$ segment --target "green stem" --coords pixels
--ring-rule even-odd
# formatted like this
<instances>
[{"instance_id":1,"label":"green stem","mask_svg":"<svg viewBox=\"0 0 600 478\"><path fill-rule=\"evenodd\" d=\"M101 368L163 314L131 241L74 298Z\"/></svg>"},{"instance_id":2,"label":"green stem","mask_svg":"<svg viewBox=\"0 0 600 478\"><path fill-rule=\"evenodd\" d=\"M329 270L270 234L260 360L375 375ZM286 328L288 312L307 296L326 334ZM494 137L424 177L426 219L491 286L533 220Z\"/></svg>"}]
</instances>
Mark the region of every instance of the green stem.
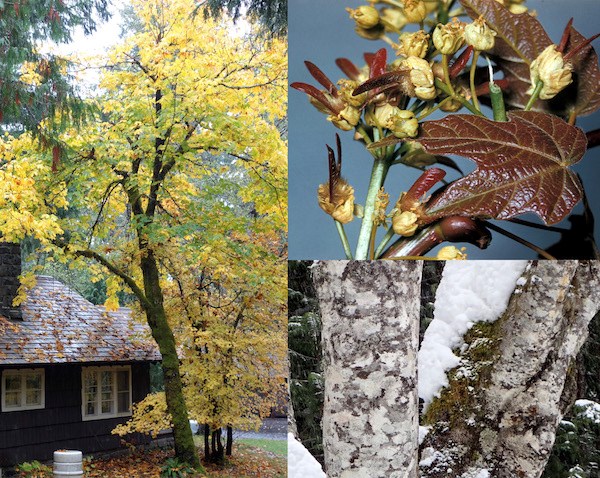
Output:
<instances>
[{"instance_id":1,"label":"green stem","mask_svg":"<svg viewBox=\"0 0 600 478\"><path fill-rule=\"evenodd\" d=\"M434 107L427 110L420 116L416 119L420 122L425 118L437 110L446 102L453 99L453 97L451 96L447 96L435 106Z\"/></svg>"},{"instance_id":2,"label":"green stem","mask_svg":"<svg viewBox=\"0 0 600 478\"><path fill-rule=\"evenodd\" d=\"M451 96L458 101L465 107L475 114L479 116L485 116L481 112L474 108L473 105L462 96L452 92L445 83L438 78L435 78L435 86L441 90L448 95Z\"/></svg>"},{"instance_id":3,"label":"green stem","mask_svg":"<svg viewBox=\"0 0 600 478\"><path fill-rule=\"evenodd\" d=\"M358 260L366 260L368 257L369 244L371 236L371 232L374 226L374 219L375 205L378 193L383 181L383 178L387 169L386 165L387 159L374 159L373 166L364 209L364 213L358 239L355 257Z\"/></svg>"},{"instance_id":4,"label":"green stem","mask_svg":"<svg viewBox=\"0 0 600 478\"><path fill-rule=\"evenodd\" d=\"M353 259L351 249L349 243L343 224L336 220L334 220L335 224L343 246L346 257L349 261Z\"/></svg>"},{"instance_id":5,"label":"green stem","mask_svg":"<svg viewBox=\"0 0 600 478\"><path fill-rule=\"evenodd\" d=\"M505 107L502 90L498 85L490 81L489 88L494 120L497 121L507 121L507 117Z\"/></svg>"},{"instance_id":6,"label":"green stem","mask_svg":"<svg viewBox=\"0 0 600 478\"><path fill-rule=\"evenodd\" d=\"M540 92L543 87L543 83L540 79L536 84L535 88L526 106L525 107L524 111L529 111L532 107L539 97Z\"/></svg>"},{"instance_id":7,"label":"green stem","mask_svg":"<svg viewBox=\"0 0 600 478\"><path fill-rule=\"evenodd\" d=\"M480 54L480 50L474 50L473 57L470 70L470 86L473 104L476 109L480 111L480 108L477 96L475 85L475 75L477 66L477 62Z\"/></svg>"},{"instance_id":8,"label":"green stem","mask_svg":"<svg viewBox=\"0 0 600 478\"><path fill-rule=\"evenodd\" d=\"M447 87L450 92L450 95L455 97L456 95L455 91L451 83L450 75L449 72L448 59L448 55L446 54L442 54L442 64L444 76L445 83Z\"/></svg>"},{"instance_id":9,"label":"green stem","mask_svg":"<svg viewBox=\"0 0 600 478\"><path fill-rule=\"evenodd\" d=\"M358 125L357 125L355 129L361 136L367 145L371 144L373 142L369 136L364 128L364 127L362 123Z\"/></svg>"},{"instance_id":10,"label":"green stem","mask_svg":"<svg viewBox=\"0 0 600 478\"><path fill-rule=\"evenodd\" d=\"M379 258L380 255L383 251L389 242L393 237L394 236L394 232L392 227L390 227L387 231L381 242L378 246L376 250L374 255L375 259Z\"/></svg>"}]
</instances>

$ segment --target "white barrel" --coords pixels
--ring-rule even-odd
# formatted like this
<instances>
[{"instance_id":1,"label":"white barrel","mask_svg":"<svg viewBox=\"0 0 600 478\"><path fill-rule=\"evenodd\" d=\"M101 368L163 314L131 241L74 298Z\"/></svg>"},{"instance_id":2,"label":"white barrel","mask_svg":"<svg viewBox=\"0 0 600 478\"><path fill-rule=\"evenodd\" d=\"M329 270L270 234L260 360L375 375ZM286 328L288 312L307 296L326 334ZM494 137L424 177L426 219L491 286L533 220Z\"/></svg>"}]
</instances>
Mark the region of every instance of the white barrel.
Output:
<instances>
[{"instance_id":1,"label":"white barrel","mask_svg":"<svg viewBox=\"0 0 600 478\"><path fill-rule=\"evenodd\" d=\"M54 461L53 472L54 478L63 478L67 477L72 478L83 478L82 452L74 450L62 450L54 452Z\"/></svg>"}]
</instances>

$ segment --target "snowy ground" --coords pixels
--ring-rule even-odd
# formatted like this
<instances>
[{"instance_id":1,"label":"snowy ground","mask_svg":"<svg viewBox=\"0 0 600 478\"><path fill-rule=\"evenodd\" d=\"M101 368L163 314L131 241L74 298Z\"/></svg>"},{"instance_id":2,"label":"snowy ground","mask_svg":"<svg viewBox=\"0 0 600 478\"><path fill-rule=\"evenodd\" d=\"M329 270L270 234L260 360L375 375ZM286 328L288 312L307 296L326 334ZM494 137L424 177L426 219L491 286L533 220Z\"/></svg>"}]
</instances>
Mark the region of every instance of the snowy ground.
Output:
<instances>
[{"instance_id":1,"label":"snowy ground","mask_svg":"<svg viewBox=\"0 0 600 478\"><path fill-rule=\"evenodd\" d=\"M320 464L308 451L300 442L296 440L292 433L288 433L288 478L327 478Z\"/></svg>"}]
</instances>

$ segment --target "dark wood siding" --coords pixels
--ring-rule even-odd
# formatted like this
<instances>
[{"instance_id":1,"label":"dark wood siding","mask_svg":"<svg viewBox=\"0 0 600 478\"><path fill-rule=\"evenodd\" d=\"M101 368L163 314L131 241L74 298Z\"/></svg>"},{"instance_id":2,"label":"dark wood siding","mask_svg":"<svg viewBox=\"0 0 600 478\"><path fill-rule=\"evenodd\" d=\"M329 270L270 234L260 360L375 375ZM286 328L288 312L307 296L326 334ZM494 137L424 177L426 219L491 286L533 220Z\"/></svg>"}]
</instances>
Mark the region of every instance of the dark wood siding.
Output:
<instances>
[{"instance_id":1,"label":"dark wood siding","mask_svg":"<svg viewBox=\"0 0 600 478\"><path fill-rule=\"evenodd\" d=\"M82 364L59 364L55 365L37 365L31 368L45 368L45 408L38 410L7 412L0 411L0 468L31 460L51 460L53 452L58 449L75 449L90 453L120 448L120 437L111 435L111 430L117 425L126 421L127 417L86 421L82 421L81 402L81 378ZM132 381L132 399L134 403L143 399L150 390L149 363L131 363ZM137 441L147 441L143 436L137 436ZM9 368L28 368L23 365ZM110 364L88 364L105 366ZM7 367L0 367L0 373Z\"/></svg>"}]
</instances>

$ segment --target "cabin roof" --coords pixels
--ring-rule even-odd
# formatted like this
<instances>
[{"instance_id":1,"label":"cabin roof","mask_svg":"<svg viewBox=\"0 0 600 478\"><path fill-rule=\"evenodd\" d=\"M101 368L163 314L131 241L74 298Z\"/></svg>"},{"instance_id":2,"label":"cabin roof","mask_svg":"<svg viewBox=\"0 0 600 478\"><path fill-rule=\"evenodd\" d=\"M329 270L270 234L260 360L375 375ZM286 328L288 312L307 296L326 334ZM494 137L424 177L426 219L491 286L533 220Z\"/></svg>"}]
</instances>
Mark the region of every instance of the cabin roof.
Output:
<instances>
[{"instance_id":1,"label":"cabin roof","mask_svg":"<svg viewBox=\"0 0 600 478\"><path fill-rule=\"evenodd\" d=\"M134 321L130 309L124 308L109 312L102 306L97 306L86 300L78 293L52 277L44 276L37 276L37 284L28 292L26 301L22 305L22 320L3 320L4 333L0 333L0 365L93 362L146 361L160 361L158 349L151 337L148 325Z\"/></svg>"}]
</instances>

